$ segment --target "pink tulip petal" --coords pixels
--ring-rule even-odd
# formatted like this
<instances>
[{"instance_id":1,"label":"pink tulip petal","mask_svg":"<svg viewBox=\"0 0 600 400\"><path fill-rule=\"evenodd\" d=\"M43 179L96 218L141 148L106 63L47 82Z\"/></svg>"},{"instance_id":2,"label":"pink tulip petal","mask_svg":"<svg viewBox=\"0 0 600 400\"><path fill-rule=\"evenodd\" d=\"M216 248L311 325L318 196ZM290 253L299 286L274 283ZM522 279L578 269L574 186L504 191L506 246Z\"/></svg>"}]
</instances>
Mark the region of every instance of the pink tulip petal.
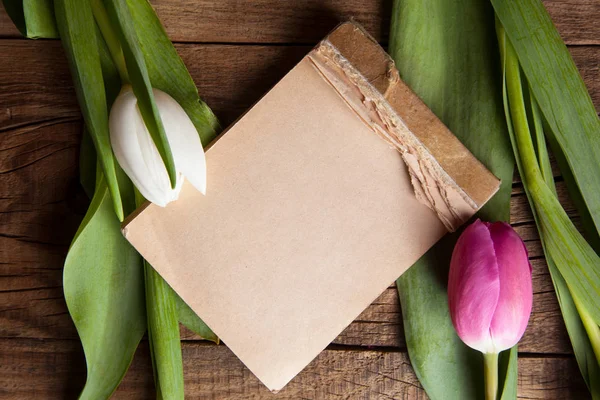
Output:
<instances>
[{"instance_id":1,"label":"pink tulip petal","mask_svg":"<svg viewBox=\"0 0 600 400\"><path fill-rule=\"evenodd\" d=\"M454 326L458 335L468 346L483 352L489 352L493 350L493 345L490 335L490 326L498 301L500 289L499 276L499 270L493 242L487 224L478 220L465 229L455 247L452 257L449 278L448 292L450 312Z\"/></svg>"},{"instance_id":2,"label":"pink tulip petal","mask_svg":"<svg viewBox=\"0 0 600 400\"><path fill-rule=\"evenodd\" d=\"M498 264L500 288L498 303L490 327L493 340L498 352L507 349L515 345L521 338L526 328L532 308L532 284L531 267L529 263L527 251L521 239L509 224L497 222L491 225L489 229L494 245Z\"/></svg>"}]
</instances>

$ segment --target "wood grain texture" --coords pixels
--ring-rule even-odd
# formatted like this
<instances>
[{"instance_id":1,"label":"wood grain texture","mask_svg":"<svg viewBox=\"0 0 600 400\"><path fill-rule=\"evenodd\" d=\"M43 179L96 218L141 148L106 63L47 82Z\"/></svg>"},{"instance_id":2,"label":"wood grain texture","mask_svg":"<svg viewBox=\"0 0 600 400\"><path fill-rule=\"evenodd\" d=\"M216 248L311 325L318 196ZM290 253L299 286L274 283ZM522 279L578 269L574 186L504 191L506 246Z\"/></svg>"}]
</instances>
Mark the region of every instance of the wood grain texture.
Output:
<instances>
[{"instance_id":1,"label":"wood grain texture","mask_svg":"<svg viewBox=\"0 0 600 400\"><path fill-rule=\"evenodd\" d=\"M392 0L375 0L371 1L351 0L297 0L291 1L269 0L253 0L250 8L245 0L151 0L172 41L201 43L214 42L243 43L315 43L342 21L352 17L365 26L378 40L387 41L389 22L392 6ZM566 43L571 44L600 44L600 25L595 22L593 16L600 16L600 3L596 0L543 0L544 4ZM0 37L18 37L19 33L11 23L3 9L0 13Z\"/></svg>"},{"instance_id":2,"label":"wood grain texture","mask_svg":"<svg viewBox=\"0 0 600 400\"><path fill-rule=\"evenodd\" d=\"M197 85L202 97L216 113L225 127L231 123L274 85L310 50L310 46L213 45L178 44L176 47ZM34 124L58 118L72 118L80 115L64 54L58 41L31 41L7 39L0 41L0 89L0 132L27 124ZM600 46L576 46L569 49L584 79L596 108L600 110ZM19 63L14 62L15 53L19 55Z\"/></svg>"},{"instance_id":3,"label":"wood grain texture","mask_svg":"<svg viewBox=\"0 0 600 400\"><path fill-rule=\"evenodd\" d=\"M427 399L425 394L412 370L406 353L400 352L325 350L303 371L276 395L271 394L243 365L225 346L204 345L197 342L185 342L182 347L183 352L186 399L214 400L219 399L257 399L261 398L321 400L334 399ZM3 338L0 343L0 397L8 400L74 398L82 386L85 378L84 358L77 341L8 340ZM572 357L519 358L519 382L518 397L525 399L587 399L587 394ZM143 341L124 380L114 395L114 399L148 399L154 397L148 345Z\"/></svg>"}]
</instances>

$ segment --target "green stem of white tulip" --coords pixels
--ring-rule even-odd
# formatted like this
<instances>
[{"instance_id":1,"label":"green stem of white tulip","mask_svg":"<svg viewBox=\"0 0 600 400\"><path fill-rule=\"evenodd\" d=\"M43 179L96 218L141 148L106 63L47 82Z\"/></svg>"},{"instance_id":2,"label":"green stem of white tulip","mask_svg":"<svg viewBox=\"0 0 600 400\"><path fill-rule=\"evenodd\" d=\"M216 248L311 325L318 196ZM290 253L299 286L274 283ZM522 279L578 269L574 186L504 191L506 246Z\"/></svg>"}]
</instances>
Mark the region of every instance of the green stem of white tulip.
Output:
<instances>
[{"instance_id":1,"label":"green stem of white tulip","mask_svg":"<svg viewBox=\"0 0 600 400\"><path fill-rule=\"evenodd\" d=\"M157 394L156 400L184 400L184 386L182 356L180 341L179 323L177 315L177 310L174 293L170 287L148 262L144 260L144 269L148 334L150 345L150 349ZM140 207L146 200L135 187L136 206Z\"/></svg>"},{"instance_id":2,"label":"green stem of white tulip","mask_svg":"<svg viewBox=\"0 0 600 400\"><path fill-rule=\"evenodd\" d=\"M485 400L496 400L498 391L498 353L483 353L484 361L484 367L485 389Z\"/></svg>"},{"instance_id":3,"label":"green stem of white tulip","mask_svg":"<svg viewBox=\"0 0 600 400\"><path fill-rule=\"evenodd\" d=\"M122 84L129 83L129 78L123 53L120 42L116 33L112 28L107 12L101 0L92 0L91 5L94 17L98 26L107 45L111 56L121 78Z\"/></svg>"}]
</instances>

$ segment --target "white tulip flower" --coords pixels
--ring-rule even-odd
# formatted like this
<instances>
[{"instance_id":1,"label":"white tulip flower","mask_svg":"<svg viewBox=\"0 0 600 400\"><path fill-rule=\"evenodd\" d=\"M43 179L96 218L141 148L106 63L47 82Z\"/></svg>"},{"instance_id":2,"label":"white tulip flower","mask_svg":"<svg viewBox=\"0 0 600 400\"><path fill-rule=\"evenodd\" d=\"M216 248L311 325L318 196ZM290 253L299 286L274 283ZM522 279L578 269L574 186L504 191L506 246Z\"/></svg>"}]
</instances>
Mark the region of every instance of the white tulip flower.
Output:
<instances>
[{"instance_id":1,"label":"white tulip flower","mask_svg":"<svg viewBox=\"0 0 600 400\"><path fill-rule=\"evenodd\" d=\"M115 155L120 165L144 197L150 201L162 207L178 198L185 177L196 189L205 194L206 188L206 164L204 152L197 130L184 110L170 95L153 88L153 93L172 153L177 173L176 187L172 189L167 170L145 124L137 105L137 100L130 85L125 85L112 106L109 118L110 141Z\"/></svg>"}]
</instances>

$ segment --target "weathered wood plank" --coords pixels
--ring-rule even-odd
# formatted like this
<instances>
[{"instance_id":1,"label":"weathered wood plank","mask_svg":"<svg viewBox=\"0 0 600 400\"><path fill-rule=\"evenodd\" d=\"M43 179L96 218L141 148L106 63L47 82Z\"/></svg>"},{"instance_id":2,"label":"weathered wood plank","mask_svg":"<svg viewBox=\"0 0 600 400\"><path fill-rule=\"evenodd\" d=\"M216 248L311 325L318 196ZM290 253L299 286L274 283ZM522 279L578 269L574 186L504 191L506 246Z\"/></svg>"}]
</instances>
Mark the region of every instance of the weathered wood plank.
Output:
<instances>
[{"instance_id":1,"label":"weathered wood plank","mask_svg":"<svg viewBox=\"0 0 600 400\"><path fill-rule=\"evenodd\" d=\"M410 366L407 354L402 352L358 351L325 350L303 371L276 395L272 394L252 375L226 346L204 345L198 342L187 342L182 345L187 399L252 399L263 398L286 399L423 399L427 398ZM79 343L72 341L4 340L0 341L0 396L4 399L36 399L74 398L83 385L85 378L85 368ZM570 358L546 357L542 358L528 357L519 359L519 380L518 397L526 399L549 398L586 399L588 395L574 360ZM115 394L115 399L146 399L154 397L151 368L147 344L143 342L124 380Z\"/></svg>"},{"instance_id":2,"label":"weathered wood plank","mask_svg":"<svg viewBox=\"0 0 600 400\"><path fill-rule=\"evenodd\" d=\"M212 108L225 126L229 124L256 101L281 78L310 50L309 46L197 45L179 43L176 47L195 81L203 98ZM46 41L0 40L0 89L0 132L27 124L34 124L58 118L77 117L79 113L65 57L58 41ZM582 74L597 109L600 110L600 46L579 46L570 48L571 53ZM14 61L17 56L20 62Z\"/></svg>"},{"instance_id":3,"label":"weathered wood plank","mask_svg":"<svg viewBox=\"0 0 600 400\"><path fill-rule=\"evenodd\" d=\"M227 126L255 102L280 79L309 51L310 46L261 46L195 45L184 44L176 46L199 88L201 95L213 109L225 127ZM66 60L59 41L38 41L0 40L0 89L0 130L4 131L27 124L35 124L58 118L68 118L80 116ZM19 63L13 62L18 53Z\"/></svg>"},{"instance_id":4,"label":"weathered wood plank","mask_svg":"<svg viewBox=\"0 0 600 400\"><path fill-rule=\"evenodd\" d=\"M353 17L362 24L378 39L387 41L389 21L393 0L373 0L368 2L357 0L332 0L328 1L310 0L281 1L273 0L254 0L250 3L242 0L226 0L222 1L202 0L151 0L171 39L180 42L277 43L314 43L326 34L340 21ZM566 43L571 44L600 44L600 27L591 16L600 15L600 4L594 0L544 0L544 4ZM3 9L0 12L0 37L17 37L18 33Z\"/></svg>"}]
</instances>

